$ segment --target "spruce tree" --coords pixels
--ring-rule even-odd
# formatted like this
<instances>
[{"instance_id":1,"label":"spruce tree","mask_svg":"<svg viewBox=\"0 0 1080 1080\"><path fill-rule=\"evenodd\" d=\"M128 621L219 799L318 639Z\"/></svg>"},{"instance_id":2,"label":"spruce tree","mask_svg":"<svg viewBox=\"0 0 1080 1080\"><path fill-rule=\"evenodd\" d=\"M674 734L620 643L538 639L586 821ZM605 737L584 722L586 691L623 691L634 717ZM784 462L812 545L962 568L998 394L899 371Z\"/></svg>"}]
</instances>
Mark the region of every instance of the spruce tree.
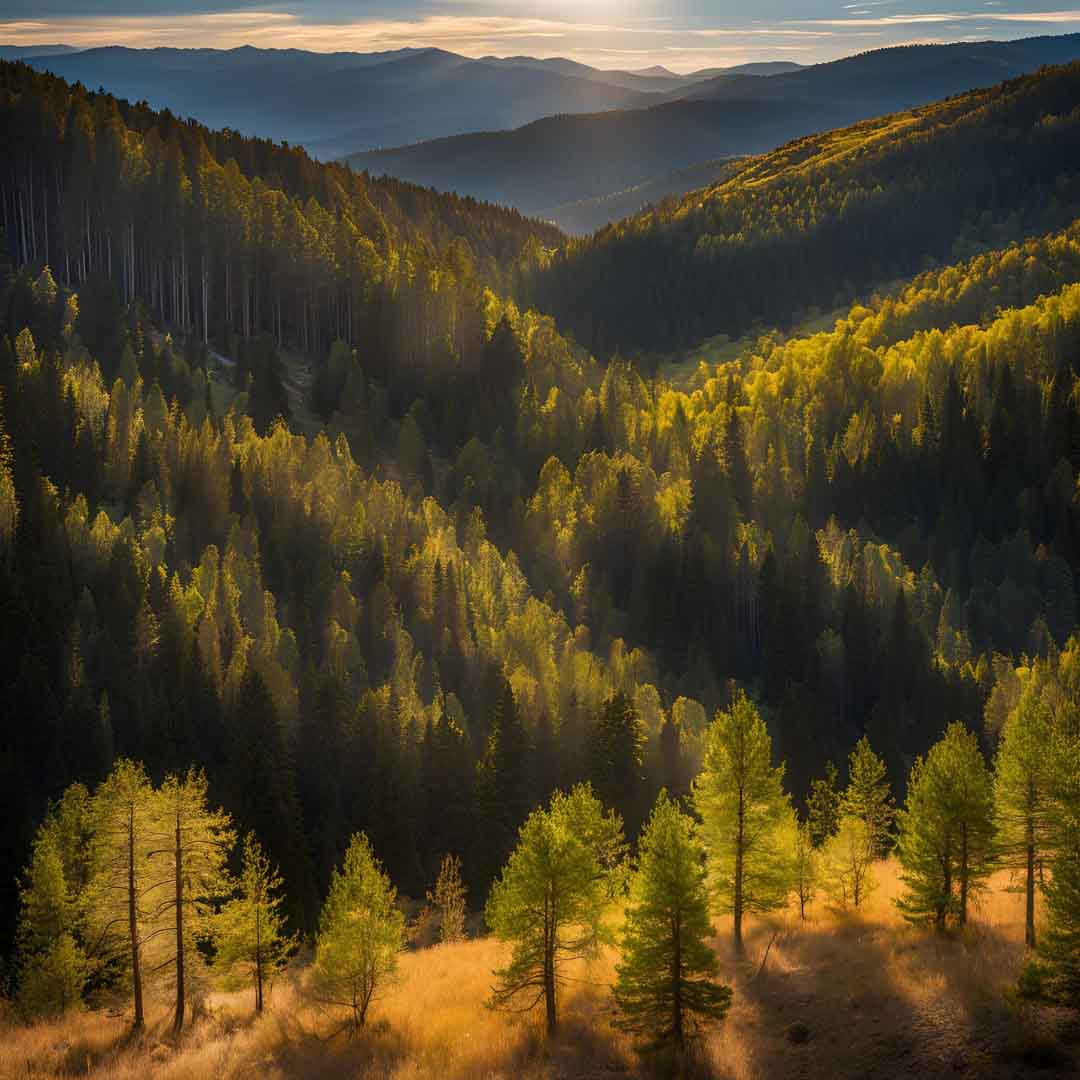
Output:
<instances>
[{"instance_id":1,"label":"spruce tree","mask_svg":"<svg viewBox=\"0 0 1080 1080\"><path fill-rule=\"evenodd\" d=\"M1037 882L1037 867L1052 851L1060 816L1054 797L1055 785L1054 755L1049 752L1054 737L1054 720L1051 710L1034 689L1029 689L1005 720L995 761L994 790L1000 852L1007 867L1024 874L1025 906L1025 942L1030 947L1036 944L1035 919L1035 897Z\"/></svg>"},{"instance_id":2,"label":"spruce tree","mask_svg":"<svg viewBox=\"0 0 1080 1080\"><path fill-rule=\"evenodd\" d=\"M717 959L705 940L711 933L704 848L691 821L662 791L640 839L638 864L632 880L614 992L622 1027L647 1037L654 1045L672 1044L681 1051L698 1023L722 1018L730 1006L731 988L717 982Z\"/></svg>"},{"instance_id":3,"label":"spruce tree","mask_svg":"<svg viewBox=\"0 0 1080 1080\"><path fill-rule=\"evenodd\" d=\"M359 832L352 837L341 868L333 871L328 895L321 914L311 983L314 999L324 1006L344 1008L349 1011L349 1022L355 1030L365 1025L370 1006L396 975L399 954L404 943L405 919L397 904L397 893L376 857L365 835Z\"/></svg>"},{"instance_id":4,"label":"spruce tree","mask_svg":"<svg viewBox=\"0 0 1080 1080\"><path fill-rule=\"evenodd\" d=\"M235 838L229 814L209 808L207 801L207 780L203 772L192 769L185 776L168 775L156 797L155 820L151 832L151 848L147 856L155 876L153 919L166 923L171 955L166 966L171 966L175 984L174 1033L183 1029L190 994L201 959L196 943L212 939L216 926L213 916L213 903L232 889L225 866Z\"/></svg>"},{"instance_id":5,"label":"spruce tree","mask_svg":"<svg viewBox=\"0 0 1080 1080\"><path fill-rule=\"evenodd\" d=\"M50 818L39 830L34 842L32 857L20 893L20 913L16 937L17 957L17 1005L21 1014L28 1018L60 1014L81 1004L81 995L88 976L88 961L78 938L82 923L79 898L71 892L65 872L61 842L55 820Z\"/></svg>"},{"instance_id":6,"label":"spruce tree","mask_svg":"<svg viewBox=\"0 0 1080 1080\"><path fill-rule=\"evenodd\" d=\"M864 823L870 848L875 857L882 858L890 848L895 812L885 761L872 750L868 737L863 736L849 755L849 780L841 801L841 815L852 815Z\"/></svg>"},{"instance_id":7,"label":"spruce tree","mask_svg":"<svg viewBox=\"0 0 1080 1080\"><path fill-rule=\"evenodd\" d=\"M461 858L448 853L443 858L433 891L428 894L427 900L438 911L440 942L451 943L463 940L466 910L466 891L461 874Z\"/></svg>"},{"instance_id":8,"label":"spruce tree","mask_svg":"<svg viewBox=\"0 0 1080 1080\"><path fill-rule=\"evenodd\" d=\"M155 795L143 765L121 758L94 794L90 811L92 824L91 876L87 891L89 931L97 952L118 958L123 964L131 981L134 1008L133 1027L137 1032L145 1026L143 955L148 941L158 927L159 891L149 857L155 825Z\"/></svg>"},{"instance_id":9,"label":"spruce tree","mask_svg":"<svg viewBox=\"0 0 1080 1080\"><path fill-rule=\"evenodd\" d=\"M964 926L971 898L985 883L994 866L994 827L992 778L975 735L955 721L924 758L917 759L910 776L906 806L899 816L900 834L897 848L905 891L896 902L904 917L915 923L931 922L939 932L951 925Z\"/></svg>"},{"instance_id":10,"label":"spruce tree","mask_svg":"<svg viewBox=\"0 0 1080 1080\"><path fill-rule=\"evenodd\" d=\"M264 1008L266 986L284 967L296 943L295 935L289 935L283 911L282 879L265 854L253 832L244 837L241 869L237 882L237 894L224 905L216 918L214 937L217 948L213 966L229 983L240 982L252 984L255 995L255 1011L260 1014Z\"/></svg>"},{"instance_id":11,"label":"spruce tree","mask_svg":"<svg viewBox=\"0 0 1080 1080\"><path fill-rule=\"evenodd\" d=\"M826 762L824 778L816 778L811 781L809 795L807 799L807 821L811 840L814 846L819 848L838 831L841 812L842 795L838 786L838 769L832 761Z\"/></svg>"},{"instance_id":12,"label":"spruce tree","mask_svg":"<svg viewBox=\"0 0 1080 1080\"><path fill-rule=\"evenodd\" d=\"M632 840L636 835L643 815L645 728L629 696L618 691L605 704L590 735L587 749L588 777L597 796L603 804L618 811L622 818L628 835Z\"/></svg>"},{"instance_id":13,"label":"spruce tree","mask_svg":"<svg viewBox=\"0 0 1080 1080\"><path fill-rule=\"evenodd\" d=\"M771 738L754 704L739 690L730 709L719 712L706 732L703 766L693 788L694 805L702 821L702 834L708 854L709 874L716 910L733 916L733 937L737 950L742 948L742 927L745 914L771 911L783 906L792 888L792 861L789 846L792 809L783 788L783 767L771 765Z\"/></svg>"},{"instance_id":14,"label":"spruce tree","mask_svg":"<svg viewBox=\"0 0 1080 1080\"><path fill-rule=\"evenodd\" d=\"M509 965L497 971L490 1005L495 1008L530 1009L544 1003L548 1033L554 1032L558 1021L558 997L565 978L562 970L572 961L595 956L600 943L611 938L601 919L625 880L625 849L621 822L615 813L606 812L587 785L578 785L569 795L557 791L547 807L533 811L520 830L518 843L492 889L485 908L486 923L497 937L514 945Z\"/></svg>"}]
</instances>

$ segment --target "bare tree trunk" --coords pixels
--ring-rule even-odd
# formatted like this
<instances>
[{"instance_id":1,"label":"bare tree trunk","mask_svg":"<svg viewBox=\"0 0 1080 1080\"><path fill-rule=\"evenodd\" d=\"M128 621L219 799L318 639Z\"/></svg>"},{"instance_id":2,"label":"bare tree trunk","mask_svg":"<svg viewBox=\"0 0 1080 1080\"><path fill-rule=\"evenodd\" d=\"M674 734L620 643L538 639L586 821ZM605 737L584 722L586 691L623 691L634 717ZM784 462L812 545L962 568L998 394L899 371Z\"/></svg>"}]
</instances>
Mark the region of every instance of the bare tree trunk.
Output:
<instances>
[{"instance_id":1,"label":"bare tree trunk","mask_svg":"<svg viewBox=\"0 0 1080 1080\"><path fill-rule=\"evenodd\" d=\"M183 913L183 876L180 813L178 808L176 813L174 861L175 863L175 900L176 948L176 1003L173 1030L178 1034L183 1028L185 1012L185 959Z\"/></svg>"},{"instance_id":2,"label":"bare tree trunk","mask_svg":"<svg viewBox=\"0 0 1080 1080\"><path fill-rule=\"evenodd\" d=\"M137 912L135 877L135 843L134 806L129 807L128 838L128 905L129 931L132 954L132 971L134 1006L133 1030L140 1031L145 1027Z\"/></svg>"}]
</instances>

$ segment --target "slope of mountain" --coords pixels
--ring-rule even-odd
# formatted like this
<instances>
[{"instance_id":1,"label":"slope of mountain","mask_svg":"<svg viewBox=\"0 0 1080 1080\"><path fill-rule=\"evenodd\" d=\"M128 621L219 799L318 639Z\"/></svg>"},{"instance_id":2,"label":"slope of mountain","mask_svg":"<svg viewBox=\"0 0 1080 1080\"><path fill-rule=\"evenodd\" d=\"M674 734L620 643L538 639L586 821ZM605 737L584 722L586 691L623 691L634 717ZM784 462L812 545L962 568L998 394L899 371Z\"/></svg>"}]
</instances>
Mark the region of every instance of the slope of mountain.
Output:
<instances>
[{"instance_id":1,"label":"slope of mountain","mask_svg":"<svg viewBox=\"0 0 1080 1080\"><path fill-rule=\"evenodd\" d=\"M209 125L300 144L326 158L362 147L378 147L472 131L511 128L546 115L639 106L656 99L668 86L650 86L650 93L555 70L473 60L437 49L407 49L375 54L339 53L323 54L292 50L137 49L112 47L31 59L34 66L95 89L100 85L115 95L195 118Z\"/></svg>"},{"instance_id":2,"label":"slope of mountain","mask_svg":"<svg viewBox=\"0 0 1080 1080\"><path fill-rule=\"evenodd\" d=\"M610 194L566 203L546 210L546 215L568 234L580 236L590 234L610 222L633 216L649 206L670 197L680 195L686 191L713 185L736 173L746 159L740 157L713 160L678 170Z\"/></svg>"},{"instance_id":3,"label":"slope of mountain","mask_svg":"<svg viewBox=\"0 0 1080 1080\"><path fill-rule=\"evenodd\" d=\"M610 227L588 239L575 242L536 281L535 299L596 350L664 350L724 332L735 338L755 325L784 325L814 306L828 311L846 298L917 270L921 265L1059 224L1075 213L1080 194L1080 62L917 109L801 140L747 163L734 177Z\"/></svg>"},{"instance_id":4,"label":"slope of mountain","mask_svg":"<svg viewBox=\"0 0 1080 1080\"><path fill-rule=\"evenodd\" d=\"M1080 58L1080 34L1005 43L895 48L768 78L729 72L669 95L666 104L596 115L549 118L515 131L466 136L349 156L352 166L378 174L389 173L418 183L513 205L528 213L557 218L554 207L617 192L714 158L767 151L788 140L995 83L1049 64Z\"/></svg>"},{"instance_id":5,"label":"slope of mountain","mask_svg":"<svg viewBox=\"0 0 1080 1080\"><path fill-rule=\"evenodd\" d=\"M25 61L41 57L73 53L79 51L76 47L63 44L41 44L39 45L0 45L0 60L15 61L21 60Z\"/></svg>"}]
</instances>

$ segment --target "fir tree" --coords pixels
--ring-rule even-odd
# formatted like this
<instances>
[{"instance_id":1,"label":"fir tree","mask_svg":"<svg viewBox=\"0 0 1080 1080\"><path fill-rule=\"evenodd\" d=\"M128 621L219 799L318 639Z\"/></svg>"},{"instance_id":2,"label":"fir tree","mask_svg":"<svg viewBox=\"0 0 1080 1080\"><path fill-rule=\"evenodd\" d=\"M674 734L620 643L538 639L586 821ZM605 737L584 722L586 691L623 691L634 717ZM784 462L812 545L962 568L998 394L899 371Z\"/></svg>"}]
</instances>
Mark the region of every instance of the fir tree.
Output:
<instances>
[{"instance_id":1,"label":"fir tree","mask_svg":"<svg viewBox=\"0 0 1080 1080\"><path fill-rule=\"evenodd\" d=\"M156 918L159 899L154 872L148 861L155 827L155 795L143 766L122 758L94 794L91 809L92 831L91 858L92 873L87 892L88 918L96 952L121 959L131 980L134 1008L133 1029L139 1031L145 1026L143 958L147 941L157 928Z\"/></svg>"},{"instance_id":2,"label":"fir tree","mask_svg":"<svg viewBox=\"0 0 1080 1080\"><path fill-rule=\"evenodd\" d=\"M78 896L72 893L65 872L61 842L55 820L51 818L42 825L34 842L33 853L20 894L20 913L17 934L17 1007L26 1018L59 1014L81 1004L81 994L89 973L87 959L78 939L82 921Z\"/></svg>"},{"instance_id":3,"label":"fir tree","mask_svg":"<svg viewBox=\"0 0 1080 1080\"><path fill-rule=\"evenodd\" d=\"M253 984L255 995L255 1011L263 1012L267 984L283 969L296 944L296 938L288 933L283 912L282 879L270 862L254 834L249 832L244 838L241 870L237 882L237 895L227 902L217 916L214 937L217 949L214 961L215 970L224 975L227 983L241 982Z\"/></svg>"},{"instance_id":4,"label":"fir tree","mask_svg":"<svg viewBox=\"0 0 1080 1080\"><path fill-rule=\"evenodd\" d=\"M811 840L814 846L819 848L838 831L841 812L842 795L838 786L838 771L833 761L826 761L824 778L816 778L811 781L809 795L807 799L807 821Z\"/></svg>"},{"instance_id":5,"label":"fir tree","mask_svg":"<svg viewBox=\"0 0 1080 1080\"><path fill-rule=\"evenodd\" d=\"M558 1021L558 997L565 977L562 970L572 961L595 956L599 945L611 936L602 923L603 913L625 879L621 822L614 813L606 813L587 785L579 785L569 794L555 793L548 807L534 811L521 828L517 845L492 890L485 908L485 921L497 937L514 945L509 965L497 971L491 1002L495 1008L528 1010L544 1003L548 1033L554 1032Z\"/></svg>"},{"instance_id":6,"label":"fir tree","mask_svg":"<svg viewBox=\"0 0 1080 1080\"><path fill-rule=\"evenodd\" d=\"M466 890L462 879L460 858L448 853L443 857L434 890L427 895L428 902L438 911L440 940L444 943L453 943L463 939L466 910Z\"/></svg>"},{"instance_id":7,"label":"fir tree","mask_svg":"<svg viewBox=\"0 0 1080 1080\"><path fill-rule=\"evenodd\" d=\"M399 954L404 942L405 920L397 905L397 893L375 856L365 835L358 832L351 840L341 868L333 870L329 892L321 914L312 975L312 990L315 1000L322 1005L348 1009L350 1023L355 1030L365 1025L371 1004L396 976Z\"/></svg>"},{"instance_id":8,"label":"fir tree","mask_svg":"<svg viewBox=\"0 0 1080 1080\"><path fill-rule=\"evenodd\" d=\"M717 959L705 939L711 934L704 850L692 822L662 791L640 839L638 867L633 875L614 992L622 1027L646 1036L655 1044L671 1043L681 1051L697 1023L722 1019L731 1004L731 987L717 983Z\"/></svg>"},{"instance_id":9,"label":"fir tree","mask_svg":"<svg viewBox=\"0 0 1080 1080\"><path fill-rule=\"evenodd\" d=\"M984 884L994 866L994 831L992 778L975 735L958 722L950 725L942 739L931 748L926 757L917 759L910 776L907 803L899 816L900 830L898 849L904 891L897 903L905 918L913 922L931 922L941 932L950 924L965 925L971 896Z\"/></svg>"},{"instance_id":10,"label":"fir tree","mask_svg":"<svg viewBox=\"0 0 1080 1080\"><path fill-rule=\"evenodd\" d=\"M783 766L771 766L771 741L764 722L749 699L740 690L729 710L720 711L706 733L703 766L693 788L694 805L702 821L702 835L708 851L710 880L717 911L733 915L733 936L736 948L741 949L744 915L774 910L785 903L792 886L791 853L786 846L793 813L783 787Z\"/></svg>"},{"instance_id":11,"label":"fir tree","mask_svg":"<svg viewBox=\"0 0 1080 1080\"><path fill-rule=\"evenodd\" d=\"M1000 852L1007 867L1024 873L1025 907L1025 942L1030 947L1036 944L1035 921L1035 897L1037 882L1037 867L1051 852L1059 822L1059 812L1054 800L1055 780L1055 757L1050 751L1055 733L1052 711L1034 690L1028 690L1007 717L1002 730L994 770L994 793Z\"/></svg>"},{"instance_id":12,"label":"fir tree","mask_svg":"<svg viewBox=\"0 0 1080 1080\"><path fill-rule=\"evenodd\" d=\"M202 958L195 944L212 939L216 926L213 916L213 903L231 890L225 864L234 841L230 817L221 810L211 810L207 803L207 781L204 773L191 769L185 776L168 776L156 797L156 819L150 835L153 846L148 853L156 879L154 889L156 900L153 919L166 921L172 954L169 960L175 983L174 1033L183 1029L190 993Z\"/></svg>"},{"instance_id":13,"label":"fir tree","mask_svg":"<svg viewBox=\"0 0 1080 1080\"><path fill-rule=\"evenodd\" d=\"M841 814L854 816L864 822L871 851L875 857L882 858L890 846L895 811L885 762L872 749L867 737L863 735L849 756L849 780L841 801Z\"/></svg>"},{"instance_id":14,"label":"fir tree","mask_svg":"<svg viewBox=\"0 0 1080 1080\"><path fill-rule=\"evenodd\" d=\"M618 811L622 818L628 835L631 839L635 837L643 814L645 729L630 698L619 691L606 702L590 736L587 748L588 776L598 797L603 804Z\"/></svg>"}]
</instances>

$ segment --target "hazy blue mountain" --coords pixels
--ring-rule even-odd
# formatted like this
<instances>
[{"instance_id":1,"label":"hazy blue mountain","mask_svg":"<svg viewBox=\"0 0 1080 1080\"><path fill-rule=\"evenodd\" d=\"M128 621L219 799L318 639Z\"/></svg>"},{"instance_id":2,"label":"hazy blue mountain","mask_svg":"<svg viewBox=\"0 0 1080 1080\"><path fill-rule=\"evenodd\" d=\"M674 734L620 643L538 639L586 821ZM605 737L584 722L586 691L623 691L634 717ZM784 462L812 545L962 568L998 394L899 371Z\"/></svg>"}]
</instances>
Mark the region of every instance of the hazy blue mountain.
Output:
<instances>
[{"instance_id":1,"label":"hazy blue mountain","mask_svg":"<svg viewBox=\"0 0 1080 1080\"><path fill-rule=\"evenodd\" d=\"M343 53L322 54L295 50L264 50L248 47L230 50L108 47L32 59L36 66L93 88L102 86L110 92L216 126L300 144L326 158L354 150L398 144L471 131L513 128L543 116L641 106L659 99L670 87L657 84L650 93L552 69L505 62L476 61L437 49L409 49L373 54ZM643 76L637 81L652 86L651 80Z\"/></svg>"},{"instance_id":2,"label":"hazy blue mountain","mask_svg":"<svg viewBox=\"0 0 1080 1080\"><path fill-rule=\"evenodd\" d=\"M25 61L40 57L74 53L80 50L76 47L64 44L16 45L0 44L0 60L15 61Z\"/></svg>"},{"instance_id":3,"label":"hazy blue mountain","mask_svg":"<svg viewBox=\"0 0 1080 1080\"><path fill-rule=\"evenodd\" d=\"M668 93L663 104L594 114L550 117L513 131L475 134L349 157L355 167L514 206L561 222L562 205L589 202L588 220L596 226L602 206L621 207L624 203L604 197L655 182L666 195L683 193L670 188L664 178L715 159L770 150L790 140L901 109L910 108L1080 56L1080 34L1017 41L892 48L767 77L732 70ZM578 211L564 222L569 230L581 227Z\"/></svg>"}]
</instances>

